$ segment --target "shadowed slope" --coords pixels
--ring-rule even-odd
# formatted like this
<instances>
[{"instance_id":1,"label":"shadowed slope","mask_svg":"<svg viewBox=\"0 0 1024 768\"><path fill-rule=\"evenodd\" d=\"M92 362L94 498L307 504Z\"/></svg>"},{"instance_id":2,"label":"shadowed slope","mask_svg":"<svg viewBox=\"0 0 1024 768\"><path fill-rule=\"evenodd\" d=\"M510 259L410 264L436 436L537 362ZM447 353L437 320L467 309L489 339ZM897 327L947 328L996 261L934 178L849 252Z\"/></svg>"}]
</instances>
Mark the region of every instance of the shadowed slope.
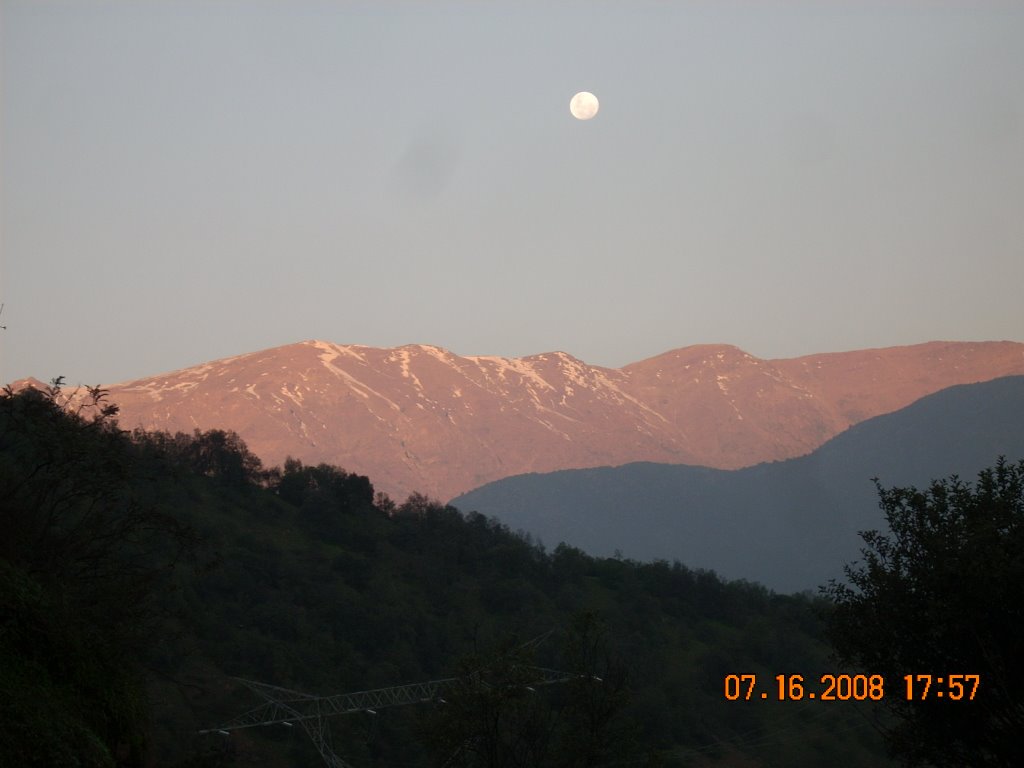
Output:
<instances>
[{"instance_id":1,"label":"shadowed slope","mask_svg":"<svg viewBox=\"0 0 1024 768\"><path fill-rule=\"evenodd\" d=\"M985 383L953 387L925 398L900 411L857 424L806 457L730 471L700 467L645 464L519 476L493 483L452 500L456 507L495 516L514 529L524 529L551 545L564 541L597 555L612 555L617 549L630 558L679 560L690 567L712 568L728 577L753 579L781 591L811 590L831 577L841 577L843 564L859 557L859 530L885 527L871 478L877 477L883 486L924 486L932 479L958 473L967 479L1002 455L1013 461L1024 456L1024 377L1008 377Z\"/></svg>"}]
</instances>

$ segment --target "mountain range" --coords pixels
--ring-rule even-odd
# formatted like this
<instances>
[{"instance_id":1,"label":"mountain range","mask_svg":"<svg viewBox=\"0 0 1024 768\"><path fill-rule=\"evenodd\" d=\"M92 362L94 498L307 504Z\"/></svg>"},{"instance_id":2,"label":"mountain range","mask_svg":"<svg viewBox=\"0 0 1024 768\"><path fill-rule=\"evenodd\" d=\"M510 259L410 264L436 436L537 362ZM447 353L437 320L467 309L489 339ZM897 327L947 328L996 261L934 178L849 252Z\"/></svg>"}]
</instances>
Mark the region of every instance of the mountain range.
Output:
<instances>
[{"instance_id":1,"label":"mountain range","mask_svg":"<svg viewBox=\"0 0 1024 768\"><path fill-rule=\"evenodd\" d=\"M122 427L184 431L220 429L236 431L265 463L280 464L288 455L309 463L327 462L370 477L377 488L400 500L413 491L444 500L505 476L648 461L732 469L805 455L855 423L905 407L917 399L950 386L1024 373L1024 344L1012 342L942 342L765 361L729 345L696 345L675 350L616 369L592 366L562 351L517 358L460 355L429 345L378 348L310 340L105 387L119 408Z\"/></svg>"},{"instance_id":2,"label":"mountain range","mask_svg":"<svg viewBox=\"0 0 1024 768\"><path fill-rule=\"evenodd\" d=\"M956 474L968 482L1003 456L1010 461L1024 460L1024 376L1014 376L978 384L952 387L919 400L908 407L855 425L807 456L736 470L644 463L505 478L452 500L458 508L495 517L513 529L527 531L548 545L565 542L598 557L619 554L636 560L679 560L689 567L712 569L726 577L754 580L779 591L813 590L831 578L841 578L843 565L858 560L862 530L886 530L873 477L884 487L928 487L931 481Z\"/></svg>"}]
</instances>

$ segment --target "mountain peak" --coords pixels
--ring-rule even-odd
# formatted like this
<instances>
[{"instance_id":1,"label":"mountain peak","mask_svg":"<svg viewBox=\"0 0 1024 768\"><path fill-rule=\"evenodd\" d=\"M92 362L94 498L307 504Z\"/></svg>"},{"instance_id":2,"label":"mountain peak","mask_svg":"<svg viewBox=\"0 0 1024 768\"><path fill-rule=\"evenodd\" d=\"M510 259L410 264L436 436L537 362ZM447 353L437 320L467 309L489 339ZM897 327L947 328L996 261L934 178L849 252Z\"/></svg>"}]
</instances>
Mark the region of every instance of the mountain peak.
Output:
<instances>
[{"instance_id":1,"label":"mountain peak","mask_svg":"<svg viewBox=\"0 0 1024 768\"><path fill-rule=\"evenodd\" d=\"M34 389L42 391L48 389L48 385L33 377L29 377L13 381L8 385L13 392L17 393L27 389Z\"/></svg>"},{"instance_id":2,"label":"mountain peak","mask_svg":"<svg viewBox=\"0 0 1024 768\"><path fill-rule=\"evenodd\" d=\"M1024 373L1024 344L935 342L925 345L839 353L784 360L761 360L727 343L686 346L616 369L592 366L562 350L521 357L460 356L438 346L418 344L381 348L311 339L108 387L111 402L119 405L121 425L191 433L195 428L235 430L266 463L279 464L289 455L310 463L327 462L370 477L379 489L400 498L414 490L444 499L511 474L651 461L734 468L806 454L858 421L902 408L919 398L950 386Z\"/></svg>"}]
</instances>

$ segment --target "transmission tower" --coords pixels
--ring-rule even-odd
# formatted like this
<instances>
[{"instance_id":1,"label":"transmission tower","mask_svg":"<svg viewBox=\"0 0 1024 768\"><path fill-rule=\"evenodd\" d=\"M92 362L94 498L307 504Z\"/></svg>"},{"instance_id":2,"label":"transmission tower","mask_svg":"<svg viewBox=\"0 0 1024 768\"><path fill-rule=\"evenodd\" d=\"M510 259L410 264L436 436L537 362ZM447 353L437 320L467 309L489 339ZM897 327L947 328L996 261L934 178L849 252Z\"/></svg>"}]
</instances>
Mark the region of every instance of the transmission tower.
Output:
<instances>
[{"instance_id":1,"label":"transmission tower","mask_svg":"<svg viewBox=\"0 0 1024 768\"><path fill-rule=\"evenodd\" d=\"M262 704L215 728L200 730L200 734L218 733L227 736L233 731L247 728L279 724L288 727L298 724L306 731L329 768L353 768L334 752L327 717L362 712L374 714L382 708L423 703L443 703L442 693L464 678L449 678L329 696L318 696L240 678L233 678L264 700ZM560 683L580 677L580 675L531 666L532 677L527 687Z\"/></svg>"}]
</instances>

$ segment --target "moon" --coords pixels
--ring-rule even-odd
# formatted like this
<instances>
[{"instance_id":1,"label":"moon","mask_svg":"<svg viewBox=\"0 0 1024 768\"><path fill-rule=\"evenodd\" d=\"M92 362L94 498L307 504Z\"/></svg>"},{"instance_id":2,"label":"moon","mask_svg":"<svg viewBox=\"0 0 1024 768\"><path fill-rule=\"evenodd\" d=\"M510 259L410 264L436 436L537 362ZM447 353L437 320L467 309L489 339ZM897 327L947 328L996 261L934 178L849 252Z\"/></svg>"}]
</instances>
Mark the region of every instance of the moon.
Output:
<instances>
[{"instance_id":1,"label":"moon","mask_svg":"<svg viewBox=\"0 0 1024 768\"><path fill-rule=\"evenodd\" d=\"M589 92L584 91L575 94L570 101L569 105L569 109L574 118L581 120L588 120L594 117L598 113L599 107L599 102L596 96Z\"/></svg>"}]
</instances>

